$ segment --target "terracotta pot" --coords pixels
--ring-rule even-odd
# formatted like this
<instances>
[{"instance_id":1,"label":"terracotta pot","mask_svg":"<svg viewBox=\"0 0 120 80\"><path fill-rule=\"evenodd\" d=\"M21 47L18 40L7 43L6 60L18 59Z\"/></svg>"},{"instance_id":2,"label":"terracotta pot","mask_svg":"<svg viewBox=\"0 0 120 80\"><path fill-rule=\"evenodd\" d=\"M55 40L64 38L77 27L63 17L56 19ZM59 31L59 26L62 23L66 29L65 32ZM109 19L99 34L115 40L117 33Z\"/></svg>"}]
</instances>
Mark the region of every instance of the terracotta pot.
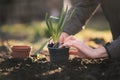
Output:
<instances>
[{"instance_id":1,"label":"terracotta pot","mask_svg":"<svg viewBox=\"0 0 120 80\"><path fill-rule=\"evenodd\" d=\"M31 50L31 46L14 46L11 48L12 52L12 56L13 58L17 58L24 59L29 57Z\"/></svg>"},{"instance_id":2,"label":"terracotta pot","mask_svg":"<svg viewBox=\"0 0 120 80\"><path fill-rule=\"evenodd\" d=\"M51 44L49 44L48 47L49 52L50 56L50 62L56 64L64 64L68 62L69 58L69 48L53 48Z\"/></svg>"}]
</instances>

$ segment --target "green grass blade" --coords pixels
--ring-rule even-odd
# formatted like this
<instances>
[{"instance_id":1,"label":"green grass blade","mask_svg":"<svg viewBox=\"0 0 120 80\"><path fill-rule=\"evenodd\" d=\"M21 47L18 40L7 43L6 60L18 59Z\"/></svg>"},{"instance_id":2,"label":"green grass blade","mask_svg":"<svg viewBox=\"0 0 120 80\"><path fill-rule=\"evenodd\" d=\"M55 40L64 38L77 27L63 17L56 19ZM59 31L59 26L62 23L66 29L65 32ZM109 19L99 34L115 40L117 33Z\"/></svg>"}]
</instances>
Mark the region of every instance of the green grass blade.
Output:
<instances>
[{"instance_id":1,"label":"green grass blade","mask_svg":"<svg viewBox=\"0 0 120 80\"><path fill-rule=\"evenodd\" d=\"M48 30L51 36L53 35L55 31L54 32L54 28L52 24L51 20L48 16L48 15L47 13L45 19L47 26Z\"/></svg>"},{"instance_id":2,"label":"green grass blade","mask_svg":"<svg viewBox=\"0 0 120 80\"><path fill-rule=\"evenodd\" d=\"M49 22L49 17L47 13L46 14L45 19L48 30L51 35L51 31L52 33Z\"/></svg>"},{"instance_id":3,"label":"green grass blade","mask_svg":"<svg viewBox=\"0 0 120 80\"><path fill-rule=\"evenodd\" d=\"M69 21L74 13L75 9L73 9L67 17L64 22L61 28L63 31L63 29Z\"/></svg>"},{"instance_id":4,"label":"green grass blade","mask_svg":"<svg viewBox=\"0 0 120 80\"><path fill-rule=\"evenodd\" d=\"M45 46L50 40L51 39L48 40L41 45L43 46L39 46L41 47L33 54L36 55L40 53L40 51L42 51Z\"/></svg>"},{"instance_id":5,"label":"green grass blade","mask_svg":"<svg viewBox=\"0 0 120 80\"><path fill-rule=\"evenodd\" d=\"M61 13L59 22L57 28L58 26L58 30L60 30L64 20L68 9L68 6L64 12L64 8L63 8Z\"/></svg>"}]
</instances>

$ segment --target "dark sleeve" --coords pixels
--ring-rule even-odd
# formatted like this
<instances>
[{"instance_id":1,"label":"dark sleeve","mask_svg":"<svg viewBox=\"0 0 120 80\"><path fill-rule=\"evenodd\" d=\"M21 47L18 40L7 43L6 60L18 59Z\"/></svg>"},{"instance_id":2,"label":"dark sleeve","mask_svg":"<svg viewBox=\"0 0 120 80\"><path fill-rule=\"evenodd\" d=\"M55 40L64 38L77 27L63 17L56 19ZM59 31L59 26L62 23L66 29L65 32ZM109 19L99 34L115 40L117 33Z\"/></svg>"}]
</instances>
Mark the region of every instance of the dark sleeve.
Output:
<instances>
[{"instance_id":1,"label":"dark sleeve","mask_svg":"<svg viewBox=\"0 0 120 80\"><path fill-rule=\"evenodd\" d=\"M113 59L116 58L120 58L120 35L118 38L110 43L105 45L106 50L109 56L109 58Z\"/></svg>"},{"instance_id":2,"label":"dark sleeve","mask_svg":"<svg viewBox=\"0 0 120 80\"><path fill-rule=\"evenodd\" d=\"M85 23L90 16L92 16L92 14L95 10L97 7L99 3L98 1L100 0L77 0L80 1L69 10L68 14L69 16L69 13L74 7L75 11L71 19L65 27L63 31L71 35L73 35L80 31L85 24Z\"/></svg>"}]
</instances>

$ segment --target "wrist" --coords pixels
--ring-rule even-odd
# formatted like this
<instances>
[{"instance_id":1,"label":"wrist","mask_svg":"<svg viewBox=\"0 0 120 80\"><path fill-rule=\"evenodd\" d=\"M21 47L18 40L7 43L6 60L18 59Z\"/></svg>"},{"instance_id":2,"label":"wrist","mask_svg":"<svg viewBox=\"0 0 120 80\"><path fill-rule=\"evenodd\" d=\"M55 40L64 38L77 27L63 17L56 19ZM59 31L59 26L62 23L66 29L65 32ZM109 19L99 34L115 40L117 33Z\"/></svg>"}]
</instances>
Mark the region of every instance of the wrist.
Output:
<instances>
[{"instance_id":1,"label":"wrist","mask_svg":"<svg viewBox=\"0 0 120 80\"><path fill-rule=\"evenodd\" d=\"M103 58L108 57L108 55L106 50L103 46L96 49L96 55L97 53L96 58Z\"/></svg>"}]
</instances>

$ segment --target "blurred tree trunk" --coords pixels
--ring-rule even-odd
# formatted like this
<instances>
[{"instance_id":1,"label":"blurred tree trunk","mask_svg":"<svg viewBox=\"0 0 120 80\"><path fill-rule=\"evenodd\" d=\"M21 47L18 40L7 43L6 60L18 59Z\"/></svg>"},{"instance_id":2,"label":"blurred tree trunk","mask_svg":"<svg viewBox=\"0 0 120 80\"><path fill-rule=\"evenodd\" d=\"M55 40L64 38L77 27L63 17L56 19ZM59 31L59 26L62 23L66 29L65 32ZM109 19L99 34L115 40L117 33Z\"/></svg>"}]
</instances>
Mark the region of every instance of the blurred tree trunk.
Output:
<instances>
[{"instance_id":1,"label":"blurred tree trunk","mask_svg":"<svg viewBox=\"0 0 120 80\"><path fill-rule=\"evenodd\" d=\"M6 21L6 19L8 15L9 13L10 15L9 11L10 13L9 9L10 10L12 3L13 5L13 0L0 0L0 25L4 24Z\"/></svg>"}]
</instances>

